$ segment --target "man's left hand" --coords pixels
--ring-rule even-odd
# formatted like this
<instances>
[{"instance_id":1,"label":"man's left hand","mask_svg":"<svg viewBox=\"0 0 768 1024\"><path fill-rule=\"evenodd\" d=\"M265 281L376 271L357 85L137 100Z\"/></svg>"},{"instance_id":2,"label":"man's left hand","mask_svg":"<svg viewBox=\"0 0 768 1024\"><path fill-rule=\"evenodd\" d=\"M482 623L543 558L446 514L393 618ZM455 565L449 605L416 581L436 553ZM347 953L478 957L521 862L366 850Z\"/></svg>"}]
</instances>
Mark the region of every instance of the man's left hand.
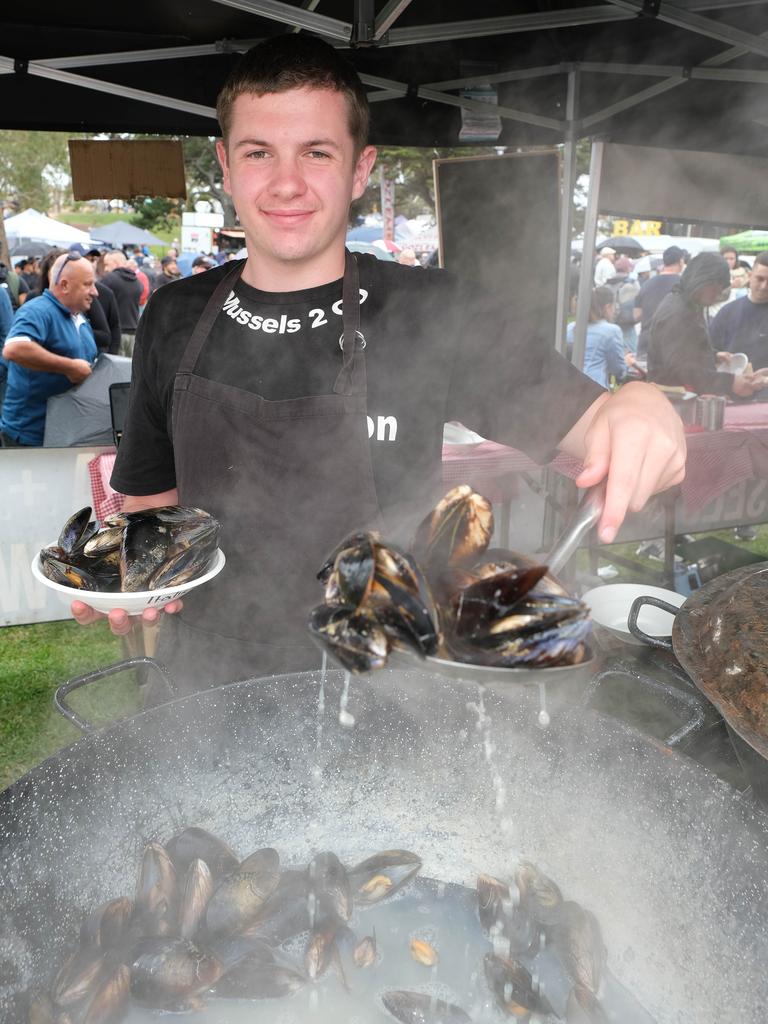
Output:
<instances>
[{"instance_id":1,"label":"man's left hand","mask_svg":"<svg viewBox=\"0 0 768 1024\"><path fill-rule=\"evenodd\" d=\"M612 543L628 510L639 511L652 495L681 482L685 476L686 443L681 419L665 396L653 385L636 382L627 384L610 396L602 396L585 412L560 445L562 449L583 458L584 468L575 482L581 488L591 487L607 477L607 487L604 511L598 526L598 536L603 543Z\"/></svg>"}]
</instances>

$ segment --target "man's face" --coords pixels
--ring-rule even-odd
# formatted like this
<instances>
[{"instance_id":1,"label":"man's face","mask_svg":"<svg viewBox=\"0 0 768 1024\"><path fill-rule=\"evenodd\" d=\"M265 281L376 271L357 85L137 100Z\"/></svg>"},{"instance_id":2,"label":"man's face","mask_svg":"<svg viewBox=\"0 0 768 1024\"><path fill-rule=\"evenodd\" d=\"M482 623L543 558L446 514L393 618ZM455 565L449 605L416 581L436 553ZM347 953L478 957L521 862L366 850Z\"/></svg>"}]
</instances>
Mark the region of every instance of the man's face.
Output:
<instances>
[{"instance_id":1,"label":"man's face","mask_svg":"<svg viewBox=\"0 0 768 1024\"><path fill-rule=\"evenodd\" d=\"M175 260L171 260L171 261L165 264L163 268L164 272L169 275L173 275L178 274L178 266Z\"/></svg>"},{"instance_id":2,"label":"man's face","mask_svg":"<svg viewBox=\"0 0 768 1024\"><path fill-rule=\"evenodd\" d=\"M94 281L94 269L89 260L82 258L75 261L71 261L65 264L57 284L51 289L58 300L73 313L85 313L89 310L97 292Z\"/></svg>"},{"instance_id":3,"label":"man's face","mask_svg":"<svg viewBox=\"0 0 768 1024\"><path fill-rule=\"evenodd\" d=\"M273 268L300 265L324 274L327 268L335 272L346 234L350 202L363 194L376 156L374 147L367 147L357 157L348 125L347 99L343 94L331 89L300 88L278 93L239 96L234 104L227 148L220 142L217 147L224 174L224 188L231 195L245 231L249 254L257 262L265 261Z\"/></svg>"},{"instance_id":4,"label":"man's face","mask_svg":"<svg viewBox=\"0 0 768 1024\"><path fill-rule=\"evenodd\" d=\"M729 269L733 269L736 266L738 257L737 258L737 253L731 251L727 251L722 254L728 265Z\"/></svg>"},{"instance_id":5,"label":"man's face","mask_svg":"<svg viewBox=\"0 0 768 1024\"><path fill-rule=\"evenodd\" d=\"M751 271L749 279L749 296L752 302L760 304L768 303L768 266L755 263Z\"/></svg>"}]
</instances>

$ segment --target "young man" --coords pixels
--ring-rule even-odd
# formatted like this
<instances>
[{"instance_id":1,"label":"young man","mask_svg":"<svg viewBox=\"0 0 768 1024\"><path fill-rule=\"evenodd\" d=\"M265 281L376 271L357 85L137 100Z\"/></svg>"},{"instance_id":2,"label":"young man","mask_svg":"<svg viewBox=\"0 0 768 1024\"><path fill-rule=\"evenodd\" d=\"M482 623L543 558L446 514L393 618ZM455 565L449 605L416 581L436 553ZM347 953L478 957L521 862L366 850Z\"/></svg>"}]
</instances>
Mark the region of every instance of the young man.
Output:
<instances>
[{"instance_id":1,"label":"young man","mask_svg":"<svg viewBox=\"0 0 768 1024\"><path fill-rule=\"evenodd\" d=\"M684 471L684 444L680 420L656 388L634 383L612 398L557 355L528 313L442 272L418 276L409 268L344 253L349 206L366 188L377 152L367 144L368 112L364 89L354 71L328 44L301 34L269 39L246 54L225 85L217 105L223 139L217 144L226 189L232 196L246 235L248 258L175 283L154 295L138 328L129 414L112 485L129 495L126 508L138 509L176 502L203 507L221 519L227 570L187 599L180 614L165 615L159 656L169 661L181 685L198 687L245 676L315 667L320 662L306 632L307 610L322 597L313 575L327 553L351 530L379 526L388 537L407 539L414 512L423 515L440 491L442 425L451 418L546 461L558 446L585 459L580 487L609 478L602 539L612 539L628 507L639 509L653 492L680 481ZM79 601L72 610L83 625L96 615ZM128 616L111 613L113 632L127 632Z\"/></svg>"},{"instance_id":2,"label":"young man","mask_svg":"<svg viewBox=\"0 0 768 1024\"><path fill-rule=\"evenodd\" d=\"M710 327L712 343L720 351L746 353L754 369L768 366L768 252L762 252L756 256L753 267L748 279L748 291L746 295L726 304L717 314Z\"/></svg>"}]
</instances>

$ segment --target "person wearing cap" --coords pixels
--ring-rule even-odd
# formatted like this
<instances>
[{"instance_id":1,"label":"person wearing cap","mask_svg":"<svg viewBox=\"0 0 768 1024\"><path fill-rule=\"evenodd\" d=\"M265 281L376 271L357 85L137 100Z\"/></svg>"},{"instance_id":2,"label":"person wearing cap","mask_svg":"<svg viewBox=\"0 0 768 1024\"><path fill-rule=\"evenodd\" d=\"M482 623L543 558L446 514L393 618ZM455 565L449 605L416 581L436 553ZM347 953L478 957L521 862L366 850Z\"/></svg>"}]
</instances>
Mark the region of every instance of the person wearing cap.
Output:
<instances>
[{"instance_id":1,"label":"person wearing cap","mask_svg":"<svg viewBox=\"0 0 768 1024\"><path fill-rule=\"evenodd\" d=\"M637 354L640 359L647 356L650 340L650 327L654 316L661 302L679 282L685 264L686 252L674 244L663 251L662 266L656 277L649 277L642 285L635 301L634 315L635 321L641 324L637 347Z\"/></svg>"},{"instance_id":2,"label":"person wearing cap","mask_svg":"<svg viewBox=\"0 0 768 1024\"><path fill-rule=\"evenodd\" d=\"M648 358L648 379L654 383L675 387L683 387L692 392L744 398L750 397L767 383L761 373L737 375L718 371L716 355L711 343L705 311L731 282L727 263L720 254L704 252L693 258L672 291L661 301L651 324Z\"/></svg>"},{"instance_id":3,"label":"person wearing cap","mask_svg":"<svg viewBox=\"0 0 768 1024\"><path fill-rule=\"evenodd\" d=\"M86 314L97 295L93 268L89 261L73 253L59 255L52 267L49 286L41 296L30 300L15 314L2 350L2 356L9 363L6 389L0 421L0 447L42 446L44 437L47 402L50 397L65 391L89 377L97 354L97 347Z\"/></svg>"},{"instance_id":4,"label":"person wearing cap","mask_svg":"<svg viewBox=\"0 0 768 1024\"><path fill-rule=\"evenodd\" d=\"M177 264L177 258L173 255L166 255L161 260L161 272L155 277L154 286L155 291L164 285L180 279L182 276Z\"/></svg>"},{"instance_id":5,"label":"person wearing cap","mask_svg":"<svg viewBox=\"0 0 768 1024\"><path fill-rule=\"evenodd\" d=\"M595 266L594 277L594 283L596 287L604 286L616 275L615 260L617 251L610 247L604 246L599 253L599 258Z\"/></svg>"},{"instance_id":6,"label":"person wearing cap","mask_svg":"<svg viewBox=\"0 0 768 1024\"><path fill-rule=\"evenodd\" d=\"M611 542L628 508L639 509L654 493L683 479L686 447L680 419L657 388L633 382L611 395L556 353L550 317L444 270L423 273L344 248L351 203L367 189L377 152L368 142L367 92L350 63L328 42L302 33L270 37L242 56L220 93L217 108L223 138L216 144L226 189L231 195L247 240L248 257L186 278L153 294L139 323L128 414L112 477L128 511L178 503L204 508L219 519L226 569L214 580L164 609L157 654L185 690L206 687L239 678L317 668L321 658L307 631L308 610L323 599L315 574L325 558L352 530L379 529L388 540L407 542L414 526L444 490L441 459L444 422L454 419L546 462L557 448L573 453L585 466L575 483L588 488L607 478L606 505L598 528L601 540ZM114 633L129 631L130 617L115 608L108 616ZM78 599L71 611L84 626L99 615ZM157 609L146 610L145 622L159 619Z\"/></svg>"}]
</instances>

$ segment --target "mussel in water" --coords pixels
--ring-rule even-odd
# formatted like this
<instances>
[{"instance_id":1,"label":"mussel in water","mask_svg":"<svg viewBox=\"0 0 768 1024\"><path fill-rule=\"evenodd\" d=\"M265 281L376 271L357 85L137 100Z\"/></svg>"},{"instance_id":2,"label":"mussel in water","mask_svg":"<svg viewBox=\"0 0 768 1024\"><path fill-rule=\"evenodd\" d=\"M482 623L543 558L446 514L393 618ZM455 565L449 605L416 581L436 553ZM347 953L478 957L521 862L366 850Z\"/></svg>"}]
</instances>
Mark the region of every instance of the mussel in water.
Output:
<instances>
[{"instance_id":1,"label":"mussel in water","mask_svg":"<svg viewBox=\"0 0 768 1024\"><path fill-rule=\"evenodd\" d=\"M97 947L83 946L69 956L57 973L50 988L50 997L59 1007L66 1007L77 1003L93 993L104 968L104 955Z\"/></svg>"},{"instance_id":2,"label":"mussel in water","mask_svg":"<svg viewBox=\"0 0 768 1024\"><path fill-rule=\"evenodd\" d=\"M83 1006L78 1007L77 1024L117 1024L127 1012L130 995L130 970L127 965L119 963L112 966L100 981L91 998Z\"/></svg>"},{"instance_id":3,"label":"mussel in water","mask_svg":"<svg viewBox=\"0 0 768 1024\"><path fill-rule=\"evenodd\" d=\"M479 920L496 947L496 940L504 939L510 954L520 954L530 951L537 941L538 932L532 917L522 906L514 903L509 887L499 880L487 875L479 875L477 881Z\"/></svg>"},{"instance_id":4,"label":"mussel in water","mask_svg":"<svg viewBox=\"0 0 768 1024\"><path fill-rule=\"evenodd\" d=\"M309 890L314 899L319 915L330 911L343 921L348 921L352 913L352 896L350 883L346 870L337 856L331 852L323 852L315 856L310 863L308 870Z\"/></svg>"},{"instance_id":5,"label":"mussel in water","mask_svg":"<svg viewBox=\"0 0 768 1024\"><path fill-rule=\"evenodd\" d=\"M596 997L589 989L576 985L570 992L566 1009L566 1024L608 1024L608 1017Z\"/></svg>"},{"instance_id":6,"label":"mussel in water","mask_svg":"<svg viewBox=\"0 0 768 1024\"><path fill-rule=\"evenodd\" d=\"M564 903L561 892L557 885L532 862L523 859L517 866L514 877L520 895L521 903L536 920L545 925L553 925L562 918Z\"/></svg>"},{"instance_id":7,"label":"mussel in water","mask_svg":"<svg viewBox=\"0 0 768 1024\"><path fill-rule=\"evenodd\" d=\"M192 826L184 829L172 837L164 844L178 875L183 876L192 862L197 859L203 860L209 868L213 879L217 880L238 868L240 860L225 842L215 835L200 827Z\"/></svg>"},{"instance_id":8,"label":"mussel in water","mask_svg":"<svg viewBox=\"0 0 768 1024\"><path fill-rule=\"evenodd\" d=\"M531 974L523 965L514 960L490 953L485 955L483 963L486 979L498 1005L503 1011L521 1021L528 1021L532 1013L548 1014L553 1012L549 1003L535 988Z\"/></svg>"},{"instance_id":9,"label":"mussel in water","mask_svg":"<svg viewBox=\"0 0 768 1024\"><path fill-rule=\"evenodd\" d=\"M362 905L371 905L393 894L400 889L417 874L423 863L417 855L405 850L387 850L373 855L349 870L349 877L353 887L354 901Z\"/></svg>"},{"instance_id":10,"label":"mussel in water","mask_svg":"<svg viewBox=\"0 0 768 1024\"><path fill-rule=\"evenodd\" d=\"M573 901L563 902L560 918L552 932L553 944L574 984L587 989L597 996L606 964L607 954L598 922L593 914Z\"/></svg>"},{"instance_id":11,"label":"mussel in water","mask_svg":"<svg viewBox=\"0 0 768 1024\"><path fill-rule=\"evenodd\" d=\"M336 960L343 978L336 940L336 936L344 926L344 922L335 914L329 911L316 919L313 925L304 955L304 965L309 979L316 980L324 974L331 962Z\"/></svg>"},{"instance_id":12,"label":"mussel in water","mask_svg":"<svg viewBox=\"0 0 768 1024\"><path fill-rule=\"evenodd\" d=\"M159 843L149 843L145 848L140 869L135 901L136 914L141 920L145 935L168 935L175 925L178 902L178 887L176 873L171 860L164 848Z\"/></svg>"},{"instance_id":13,"label":"mussel in water","mask_svg":"<svg viewBox=\"0 0 768 1024\"><path fill-rule=\"evenodd\" d=\"M135 1001L141 1005L157 1009L183 1006L191 998L213 986L222 974L223 968L219 960L205 952L189 940L173 938L157 937L142 940L133 948L130 971L130 992Z\"/></svg>"},{"instance_id":14,"label":"mussel in water","mask_svg":"<svg viewBox=\"0 0 768 1024\"><path fill-rule=\"evenodd\" d=\"M394 1018L404 1024L471 1024L471 1017L462 1009L455 1005L425 993L400 990L386 992L382 996L382 1001L385 1008Z\"/></svg>"},{"instance_id":15,"label":"mussel in water","mask_svg":"<svg viewBox=\"0 0 768 1024\"><path fill-rule=\"evenodd\" d=\"M181 937L190 939L194 937L205 912L214 888L211 873L206 863L202 860L196 858L188 867L181 889L178 920L178 932Z\"/></svg>"},{"instance_id":16,"label":"mussel in water","mask_svg":"<svg viewBox=\"0 0 768 1024\"><path fill-rule=\"evenodd\" d=\"M384 666L390 650L390 640L374 614L363 608L356 610L346 606L319 605L311 612L309 624L310 632L325 650L346 669L356 674L362 674Z\"/></svg>"},{"instance_id":17,"label":"mussel in water","mask_svg":"<svg viewBox=\"0 0 768 1024\"><path fill-rule=\"evenodd\" d=\"M265 962L257 957L246 956L217 981L215 994L219 996L250 999L281 998L291 995L306 985L308 980L306 976L294 967L276 962Z\"/></svg>"},{"instance_id":18,"label":"mussel in water","mask_svg":"<svg viewBox=\"0 0 768 1024\"><path fill-rule=\"evenodd\" d=\"M360 968L365 968L372 965L375 962L377 954L377 947L375 929L374 929L371 936L366 936L355 945L352 952L352 958L355 965Z\"/></svg>"},{"instance_id":19,"label":"mussel in water","mask_svg":"<svg viewBox=\"0 0 768 1024\"><path fill-rule=\"evenodd\" d=\"M223 879L215 889L207 905L204 922L206 937L226 937L241 932L256 920L266 901L278 886L280 875L278 854L274 849L266 848L257 851L244 860L234 872Z\"/></svg>"},{"instance_id":20,"label":"mussel in water","mask_svg":"<svg viewBox=\"0 0 768 1024\"><path fill-rule=\"evenodd\" d=\"M121 897L112 900L98 907L85 918L81 926L80 939L83 945L92 945L103 949L116 947L120 945L127 931L134 909L133 901L126 897Z\"/></svg>"},{"instance_id":21,"label":"mussel in water","mask_svg":"<svg viewBox=\"0 0 768 1024\"><path fill-rule=\"evenodd\" d=\"M412 939L410 943L410 950L412 958L424 966L431 967L437 964L438 960L438 955L433 945L424 940L418 939Z\"/></svg>"},{"instance_id":22,"label":"mussel in water","mask_svg":"<svg viewBox=\"0 0 768 1024\"><path fill-rule=\"evenodd\" d=\"M418 563L423 566L428 575L448 568L474 561L486 550L493 532L493 515L491 503L480 495L475 493L469 485L460 485L447 493L417 528L412 546L412 552Z\"/></svg>"},{"instance_id":23,"label":"mussel in water","mask_svg":"<svg viewBox=\"0 0 768 1024\"><path fill-rule=\"evenodd\" d=\"M47 993L44 992L31 995L27 1016L27 1024L56 1024L58 1015L57 1010L50 996Z\"/></svg>"}]
</instances>

